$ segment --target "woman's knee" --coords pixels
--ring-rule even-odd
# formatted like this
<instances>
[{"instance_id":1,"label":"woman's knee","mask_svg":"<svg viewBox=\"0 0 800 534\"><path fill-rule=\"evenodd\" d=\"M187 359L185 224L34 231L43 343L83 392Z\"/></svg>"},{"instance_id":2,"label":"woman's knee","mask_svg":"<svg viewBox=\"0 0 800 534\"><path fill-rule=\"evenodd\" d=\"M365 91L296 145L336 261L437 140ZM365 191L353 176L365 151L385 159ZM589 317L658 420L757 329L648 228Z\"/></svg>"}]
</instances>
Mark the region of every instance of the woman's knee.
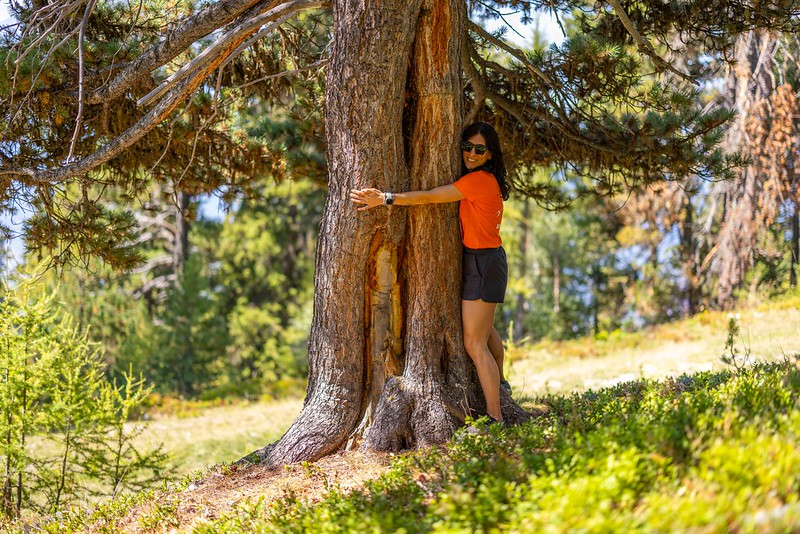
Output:
<instances>
[{"instance_id":1,"label":"woman's knee","mask_svg":"<svg viewBox=\"0 0 800 534\"><path fill-rule=\"evenodd\" d=\"M473 360L480 356L482 356L484 352L488 350L487 340L482 340L479 338L465 335L464 340L464 345L467 352Z\"/></svg>"}]
</instances>

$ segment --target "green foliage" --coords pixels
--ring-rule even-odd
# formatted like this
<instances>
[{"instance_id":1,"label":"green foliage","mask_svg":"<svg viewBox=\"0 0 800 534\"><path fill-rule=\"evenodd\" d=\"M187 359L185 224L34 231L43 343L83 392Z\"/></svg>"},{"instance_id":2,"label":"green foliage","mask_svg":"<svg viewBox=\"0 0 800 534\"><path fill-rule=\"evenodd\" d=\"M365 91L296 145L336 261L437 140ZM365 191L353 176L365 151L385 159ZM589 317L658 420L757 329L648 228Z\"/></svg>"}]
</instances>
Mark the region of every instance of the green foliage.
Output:
<instances>
[{"instance_id":1,"label":"green foliage","mask_svg":"<svg viewBox=\"0 0 800 534\"><path fill-rule=\"evenodd\" d=\"M233 382L254 380L268 385L283 378L304 376L306 372L306 343L310 322L313 287L314 251L316 243L315 227L320 218L325 193L309 180L265 186L258 201L248 199L221 227L215 256L219 262L218 280L224 285L226 302L223 313L227 316L230 340L227 351L228 365Z\"/></svg>"},{"instance_id":2,"label":"green foliage","mask_svg":"<svg viewBox=\"0 0 800 534\"><path fill-rule=\"evenodd\" d=\"M36 202L35 205L42 205L43 209L32 216L25 222L26 245L31 252L40 255L57 254L52 261L57 264L65 264L81 256L80 250L87 257L97 257L110 266L121 270L130 268L144 261L138 249L130 245L134 238L137 227L133 214L128 210L110 209L84 197L79 200L70 200L66 192L44 203Z\"/></svg>"},{"instance_id":3,"label":"green foliage","mask_svg":"<svg viewBox=\"0 0 800 534\"><path fill-rule=\"evenodd\" d=\"M722 361L738 370L750 364L750 349L744 344L741 352L738 346L740 341L744 342L738 320L738 314L729 314L727 332L727 336L725 344L725 351L721 357Z\"/></svg>"},{"instance_id":4,"label":"green foliage","mask_svg":"<svg viewBox=\"0 0 800 534\"><path fill-rule=\"evenodd\" d=\"M164 310L159 315L159 322L153 327L154 343L160 353L148 363L160 391L172 391L191 396L213 384L220 371L220 356L224 353L227 342L226 324L223 317L219 315L216 297L211 290L208 278L203 275L201 259L193 255L189 259L176 284L168 287Z\"/></svg>"},{"instance_id":5,"label":"green foliage","mask_svg":"<svg viewBox=\"0 0 800 534\"><path fill-rule=\"evenodd\" d=\"M82 267L68 266L46 272L40 278L42 286L55 293L66 312L74 317L81 331L91 324L88 337L98 345L109 378L123 381L127 371L143 375L161 394L197 398L219 397L226 394L252 398L266 394L281 396L283 390L298 390L294 382L306 375L306 340L310 328L316 227L320 217L325 193L312 181L305 180L263 184L255 197L240 199L224 221L195 219L196 205L190 204L186 214L189 244L183 269L176 273L170 242L149 226L142 229L136 251L147 258L152 267L125 274L96 259L87 258ZM153 206L138 211L144 221L155 211L171 225L172 208L152 202ZM27 265L37 265L29 253ZM19 271L33 268L23 264Z\"/></svg>"},{"instance_id":6,"label":"green foliage","mask_svg":"<svg viewBox=\"0 0 800 534\"><path fill-rule=\"evenodd\" d=\"M71 316L79 330L87 330L88 337L96 346L104 363L107 377L112 381L124 382L126 374L132 369L134 374L142 374L153 380L151 364L154 354L158 353L154 325L144 299L136 299L131 296L135 288L126 277L119 275L107 266L98 266L99 262L91 261L84 268L70 267L46 272L37 278L42 290L54 293L58 304L58 309Z\"/></svg>"},{"instance_id":7,"label":"green foliage","mask_svg":"<svg viewBox=\"0 0 800 534\"><path fill-rule=\"evenodd\" d=\"M617 216L597 199L586 198L575 201L571 209L553 212L542 210L532 213L528 200L507 202L504 214L505 219L502 233L505 247L509 252L509 283L505 304L498 322L498 331L506 332L510 322L514 322L513 334L519 338L528 336L535 340L546 338L553 340L574 338L602 330L613 330L622 326L627 312L625 297L626 286L633 273L633 268L621 260L622 248L616 237L621 225Z\"/></svg>"},{"instance_id":8,"label":"green foliage","mask_svg":"<svg viewBox=\"0 0 800 534\"><path fill-rule=\"evenodd\" d=\"M142 404L149 391L142 380L126 373L122 385L104 380L104 369L95 346L90 343L85 332L75 327L71 318L56 311L52 295L35 296L33 283L23 280L13 289L5 288L0 301L0 414L0 453L2 494L0 512L7 517L17 516L24 508L55 511L88 494L114 494L123 489L140 489L159 477L166 459L159 450L141 451L134 447L132 441L139 431L127 428L128 416Z\"/></svg>"},{"instance_id":9,"label":"green foliage","mask_svg":"<svg viewBox=\"0 0 800 534\"><path fill-rule=\"evenodd\" d=\"M428 449L397 457L390 471L352 494L333 486L319 502L309 502L291 495L269 505L263 500L243 503L224 517L199 525L195 532L348 532L353 530L378 532L549 531L667 531L700 529L704 531L790 531L797 528L800 455L795 443L800 436L800 413L795 402L800 376L794 359L775 364L760 364L735 371L709 372L682 376L661 382L642 380L570 396L547 396L536 401L547 413L532 422L510 429L477 421L478 433L460 431L446 447Z\"/></svg>"}]
</instances>

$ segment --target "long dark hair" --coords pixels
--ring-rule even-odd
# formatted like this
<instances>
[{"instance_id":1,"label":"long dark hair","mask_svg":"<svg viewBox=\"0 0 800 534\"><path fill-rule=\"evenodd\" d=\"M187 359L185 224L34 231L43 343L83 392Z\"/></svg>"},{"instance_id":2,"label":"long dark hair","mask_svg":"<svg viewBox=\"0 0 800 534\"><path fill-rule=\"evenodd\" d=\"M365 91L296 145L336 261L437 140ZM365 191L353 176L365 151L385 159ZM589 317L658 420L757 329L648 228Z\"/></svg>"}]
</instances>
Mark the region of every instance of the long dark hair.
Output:
<instances>
[{"instance_id":1,"label":"long dark hair","mask_svg":"<svg viewBox=\"0 0 800 534\"><path fill-rule=\"evenodd\" d=\"M466 127L463 132L461 138L463 143L473 136L480 133L486 140L487 146L491 154L491 158L480 168L489 172L494 175L499 185L502 197L506 201L509 197L510 185L506 180L506 170L498 135L494 128L489 124L482 122L476 122ZM461 175L463 176L469 172L464 163L462 157L461 164Z\"/></svg>"}]
</instances>

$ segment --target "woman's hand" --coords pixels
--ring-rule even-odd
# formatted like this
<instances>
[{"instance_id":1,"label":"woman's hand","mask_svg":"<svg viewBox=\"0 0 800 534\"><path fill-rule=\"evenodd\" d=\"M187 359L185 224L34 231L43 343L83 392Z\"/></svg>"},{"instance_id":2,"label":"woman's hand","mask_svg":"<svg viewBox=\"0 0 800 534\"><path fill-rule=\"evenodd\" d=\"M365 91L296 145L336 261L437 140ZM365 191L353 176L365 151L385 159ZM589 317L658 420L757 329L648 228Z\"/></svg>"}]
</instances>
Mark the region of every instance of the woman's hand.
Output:
<instances>
[{"instance_id":1,"label":"woman's hand","mask_svg":"<svg viewBox=\"0 0 800 534\"><path fill-rule=\"evenodd\" d=\"M353 203L360 204L366 205L357 209L362 212L384 204L384 193L377 189L373 188L366 188L359 190L355 189L350 191L350 199Z\"/></svg>"}]
</instances>

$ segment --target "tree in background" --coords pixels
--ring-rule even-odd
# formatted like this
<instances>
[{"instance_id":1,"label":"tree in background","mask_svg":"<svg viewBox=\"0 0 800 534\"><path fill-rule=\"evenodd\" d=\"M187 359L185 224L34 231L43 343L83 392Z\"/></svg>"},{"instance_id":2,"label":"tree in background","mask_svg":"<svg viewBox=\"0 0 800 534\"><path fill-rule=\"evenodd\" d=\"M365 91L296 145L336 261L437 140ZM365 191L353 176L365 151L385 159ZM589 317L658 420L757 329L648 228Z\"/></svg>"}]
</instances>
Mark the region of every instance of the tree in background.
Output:
<instances>
[{"instance_id":1,"label":"tree in background","mask_svg":"<svg viewBox=\"0 0 800 534\"><path fill-rule=\"evenodd\" d=\"M234 206L224 220L193 218L187 241L188 262L181 273L172 273L172 234L159 229L155 223L143 227L138 242L143 255L152 259L141 268L123 274L92 260L82 268L67 267L46 273L40 280L48 291L55 291L62 306L72 314L81 330L91 325L89 335L101 351L109 377L120 379L130 369L142 374L160 393L190 396L207 395L228 390L254 392L272 388L276 380L306 376L306 343L311 311L313 260L317 229L324 193L311 183L294 180L278 186L264 184L260 199L246 199ZM160 218L149 203L147 213L133 212L141 220L153 220L171 228L169 206Z\"/></svg>"},{"instance_id":2,"label":"tree in background","mask_svg":"<svg viewBox=\"0 0 800 534\"><path fill-rule=\"evenodd\" d=\"M332 30L319 31L328 15L290 18L303 9L329 6L321 1L223 0L184 14L193 6L141 4L134 14L117 4L83 3L27 4L20 6L21 32L7 36L10 69L5 72L1 174L9 185L2 200L35 198L44 216L31 222L29 235L54 249L62 235L78 254L95 253L120 268L138 259L126 249L133 227L123 213L102 207L87 186L103 179L134 191L143 170L171 169L164 177L181 182L181 190L193 195L228 182L238 187L269 166L263 147L239 141L225 110L260 96L252 81L310 72L327 62L324 90L328 193L317 249L313 318L309 347L309 383L304 410L280 442L257 453L268 464L316 458L345 445L387 450L446 441L466 415L483 411L475 374L463 352L458 306L458 243L454 205L355 214L346 197L351 188L373 185L388 190L426 189L452 181L459 168L457 141L463 123L479 117L493 122L505 138L509 161L563 168L573 197L616 194L638 184L662 181L664 176L730 177L739 160L715 149L730 113L722 109L702 111L688 85L702 64L681 72L655 51L653 42L669 47L676 32L680 40L701 41L707 55L725 57L733 36L760 26L795 31L798 6L716 2L647 5L614 0L593 4L512 1L469 4L457 0L393 1L367 7L352 0L332 0ZM576 33L561 46L526 55L478 24L510 4L523 10L552 9L560 16L573 15ZM258 54L257 40L291 33L308 38L273 40L300 60L275 72L269 54ZM608 264L598 257L588 275L595 293L615 284L604 271ZM520 191L542 197L559 194L547 184L521 183ZM504 418L516 422L528 416L507 396L503 397ZM71 180L79 185L80 195L66 198L58 187ZM675 78L649 77L651 72L675 74ZM497 50L510 59L498 63ZM601 322L596 304L594 324ZM137 157L125 157L134 146Z\"/></svg>"},{"instance_id":3,"label":"tree in background","mask_svg":"<svg viewBox=\"0 0 800 534\"><path fill-rule=\"evenodd\" d=\"M624 244L618 240L622 227L618 211L610 203L592 197L575 200L567 210L545 211L532 218L524 200L520 211L515 201L508 203L504 216L506 220L504 234L508 249L519 252L510 258L510 282L507 301L513 306L507 306L499 324L507 330L513 320L513 339L564 339L616 329L622 326L628 312L627 291L639 268L621 250ZM515 231L517 224L522 229Z\"/></svg>"},{"instance_id":4,"label":"tree in background","mask_svg":"<svg viewBox=\"0 0 800 534\"><path fill-rule=\"evenodd\" d=\"M258 201L247 199L222 223L218 238L218 246L213 257L220 263L216 277L223 289L225 301L224 311L228 319L230 340L227 350L230 370L238 374L234 381L253 380L269 383L287 377L302 377L306 374L307 335L310 324L310 306L313 295L313 257L316 241L316 226L321 215L324 193L311 182L297 180L274 186L266 185Z\"/></svg>"},{"instance_id":5,"label":"tree in background","mask_svg":"<svg viewBox=\"0 0 800 534\"><path fill-rule=\"evenodd\" d=\"M716 244L704 261L717 280L716 300L721 307L732 307L737 290L744 290L748 272L757 262L766 267L751 280L756 288L763 277L774 285L780 278L792 285L798 238L796 228L798 192L795 174L798 135L797 102L793 94L798 88L797 40L794 36L762 31L751 31L740 36L736 42L737 66L729 73L725 103L737 110L738 114L727 135L726 145L748 156L752 163L742 169L739 179L716 184L712 187L710 204L704 223L704 233L718 233ZM769 235L765 228L783 219L789 239L779 235L772 246L763 239ZM775 269L787 255L790 259L788 268L783 266L784 275L779 275Z\"/></svg>"},{"instance_id":6,"label":"tree in background","mask_svg":"<svg viewBox=\"0 0 800 534\"><path fill-rule=\"evenodd\" d=\"M160 450L138 451L132 441L141 430L127 426L129 413L140 406L149 392L142 381L127 373L122 383L106 381L100 359L84 332L76 328L69 316L58 317L52 296L35 297L30 280L21 280L14 289L5 288L0 298L0 424L0 516L17 517L23 509L30 508L53 512L83 496L96 494L112 495L125 488L140 490L161 478L166 458Z\"/></svg>"}]
</instances>

